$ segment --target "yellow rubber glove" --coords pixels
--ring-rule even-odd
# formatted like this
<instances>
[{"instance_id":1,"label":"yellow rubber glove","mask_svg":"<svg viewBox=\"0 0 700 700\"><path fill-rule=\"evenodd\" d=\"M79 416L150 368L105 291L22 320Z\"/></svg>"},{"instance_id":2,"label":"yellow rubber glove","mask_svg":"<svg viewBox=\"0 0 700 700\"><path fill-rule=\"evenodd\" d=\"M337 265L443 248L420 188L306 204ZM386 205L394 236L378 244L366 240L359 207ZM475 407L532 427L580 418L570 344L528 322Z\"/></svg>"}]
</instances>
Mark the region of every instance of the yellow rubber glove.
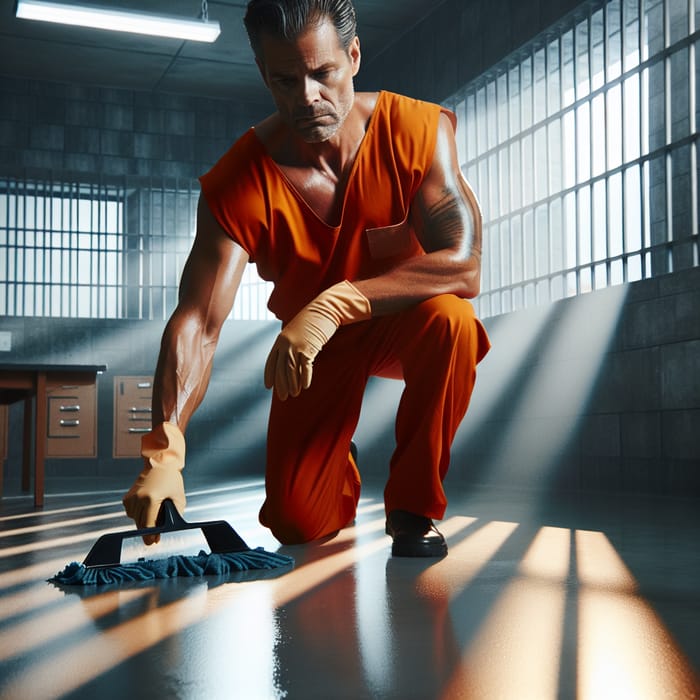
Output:
<instances>
[{"instance_id":1,"label":"yellow rubber glove","mask_svg":"<svg viewBox=\"0 0 700 700\"><path fill-rule=\"evenodd\" d=\"M371 318L370 301L348 281L343 281L325 290L299 312L282 330L278 336L267 359L264 376L266 388L274 388L280 400L286 400L288 396L297 397L302 389L308 388L311 383L313 362L316 356L340 326Z\"/></svg>"},{"instance_id":2,"label":"yellow rubber glove","mask_svg":"<svg viewBox=\"0 0 700 700\"><path fill-rule=\"evenodd\" d=\"M124 497L123 502L127 515L134 520L138 528L154 527L162 502L169 497L180 513L184 513L186 501L182 471L185 461L185 439L178 426L169 422L164 422L142 437L141 453L144 458L144 468L130 489ZM146 544L152 544L160 541L160 535L146 535L143 539Z\"/></svg>"}]
</instances>

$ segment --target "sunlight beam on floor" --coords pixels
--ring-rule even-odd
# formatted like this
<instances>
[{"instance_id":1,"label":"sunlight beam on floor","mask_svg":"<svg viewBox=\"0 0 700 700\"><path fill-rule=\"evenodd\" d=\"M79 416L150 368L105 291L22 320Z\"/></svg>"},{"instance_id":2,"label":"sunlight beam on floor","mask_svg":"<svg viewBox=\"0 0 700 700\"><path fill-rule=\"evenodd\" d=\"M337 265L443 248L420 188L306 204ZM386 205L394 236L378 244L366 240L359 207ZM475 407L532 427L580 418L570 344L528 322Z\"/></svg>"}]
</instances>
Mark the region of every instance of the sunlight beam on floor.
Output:
<instances>
[{"instance_id":1,"label":"sunlight beam on floor","mask_svg":"<svg viewBox=\"0 0 700 700\"><path fill-rule=\"evenodd\" d=\"M450 600L460 594L463 590L492 559L494 555L518 527L517 523L493 521L485 524L455 544L450 543L449 555L419 575L416 584L416 590L421 596L446 597ZM467 527L476 519L470 518L453 517L448 522L461 523L462 527ZM450 530L441 526L441 529Z\"/></svg>"},{"instance_id":2,"label":"sunlight beam on floor","mask_svg":"<svg viewBox=\"0 0 700 700\"><path fill-rule=\"evenodd\" d=\"M576 531L578 574L582 587L579 593L578 632L578 697L582 700L657 700L661 698L697 698L698 679L691 665L654 609L639 593L636 581L605 534L601 532Z\"/></svg>"},{"instance_id":3,"label":"sunlight beam on floor","mask_svg":"<svg viewBox=\"0 0 700 700\"><path fill-rule=\"evenodd\" d=\"M465 651L461 661L442 694L442 700L462 698L530 698L540 700L557 700L566 596L565 581L568 575L570 540L570 530L546 527L541 529L533 540L519 565L519 575L508 584Z\"/></svg>"}]
</instances>

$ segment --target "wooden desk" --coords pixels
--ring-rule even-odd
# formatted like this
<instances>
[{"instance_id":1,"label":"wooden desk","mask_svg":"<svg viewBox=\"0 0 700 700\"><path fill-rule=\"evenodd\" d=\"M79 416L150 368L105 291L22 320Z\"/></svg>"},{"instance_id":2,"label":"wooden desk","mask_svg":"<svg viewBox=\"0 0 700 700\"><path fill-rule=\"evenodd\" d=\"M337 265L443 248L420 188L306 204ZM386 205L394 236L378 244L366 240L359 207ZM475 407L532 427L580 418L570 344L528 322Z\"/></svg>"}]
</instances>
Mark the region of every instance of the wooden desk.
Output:
<instances>
[{"instance_id":1,"label":"wooden desk","mask_svg":"<svg viewBox=\"0 0 700 700\"><path fill-rule=\"evenodd\" d=\"M42 507L44 502L44 463L46 455L47 433L47 381L68 375L78 375L95 381L97 374L106 370L106 365L74 365L40 364L0 363L0 404L9 404L20 400L24 402L22 485L24 490L29 490L31 453L33 441L34 471L34 507ZM32 426L32 413L35 419Z\"/></svg>"}]
</instances>

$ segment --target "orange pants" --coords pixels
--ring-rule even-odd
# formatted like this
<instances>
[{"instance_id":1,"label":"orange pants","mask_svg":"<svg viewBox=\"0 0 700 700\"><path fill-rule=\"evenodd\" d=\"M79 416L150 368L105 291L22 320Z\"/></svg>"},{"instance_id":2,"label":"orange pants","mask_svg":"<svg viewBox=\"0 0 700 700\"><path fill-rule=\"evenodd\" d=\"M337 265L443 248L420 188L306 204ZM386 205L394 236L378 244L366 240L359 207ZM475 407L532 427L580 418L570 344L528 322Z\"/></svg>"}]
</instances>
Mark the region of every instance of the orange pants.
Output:
<instances>
[{"instance_id":1,"label":"orange pants","mask_svg":"<svg viewBox=\"0 0 700 700\"><path fill-rule=\"evenodd\" d=\"M297 397L282 402L273 395L268 430L266 480L266 499L260 511L260 520L283 544L295 544L320 538L348 525L354 518L360 494L360 475L348 449L359 418L362 400L368 378L373 375L403 378L405 383L396 418L396 448L392 456L384 496L386 513L398 508L439 520L443 517L447 503L442 484L450 462L450 448L459 425L466 412L475 381L477 364L489 349L489 340L470 303L451 295L440 295L399 313L341 327L315 359L311 386Z\"/></svg>"}]
</instances>

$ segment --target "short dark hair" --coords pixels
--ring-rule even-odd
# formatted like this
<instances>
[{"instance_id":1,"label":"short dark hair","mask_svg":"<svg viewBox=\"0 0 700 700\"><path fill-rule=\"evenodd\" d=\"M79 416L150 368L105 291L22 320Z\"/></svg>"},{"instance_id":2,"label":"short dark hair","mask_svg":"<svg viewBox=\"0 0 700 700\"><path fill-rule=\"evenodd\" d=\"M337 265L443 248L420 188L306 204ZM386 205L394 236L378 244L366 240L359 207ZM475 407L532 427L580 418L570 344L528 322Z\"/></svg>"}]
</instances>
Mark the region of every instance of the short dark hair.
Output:
<instances>
[{"instance_id":1,"label":"short dark hair","mask_svg":"<svg viewBox=\"0 0 700 700\"><path fill-rule=\"evenodd\" d=\"M250 43L256 58L261 59L261 39L264 34L276 38L291 41L303 33L306 29L319 23L326 17L333 21L341 47L347 51L356 33L356 12L351 0L250 0L244 20Z\"/></svg>"}]
</instances>

